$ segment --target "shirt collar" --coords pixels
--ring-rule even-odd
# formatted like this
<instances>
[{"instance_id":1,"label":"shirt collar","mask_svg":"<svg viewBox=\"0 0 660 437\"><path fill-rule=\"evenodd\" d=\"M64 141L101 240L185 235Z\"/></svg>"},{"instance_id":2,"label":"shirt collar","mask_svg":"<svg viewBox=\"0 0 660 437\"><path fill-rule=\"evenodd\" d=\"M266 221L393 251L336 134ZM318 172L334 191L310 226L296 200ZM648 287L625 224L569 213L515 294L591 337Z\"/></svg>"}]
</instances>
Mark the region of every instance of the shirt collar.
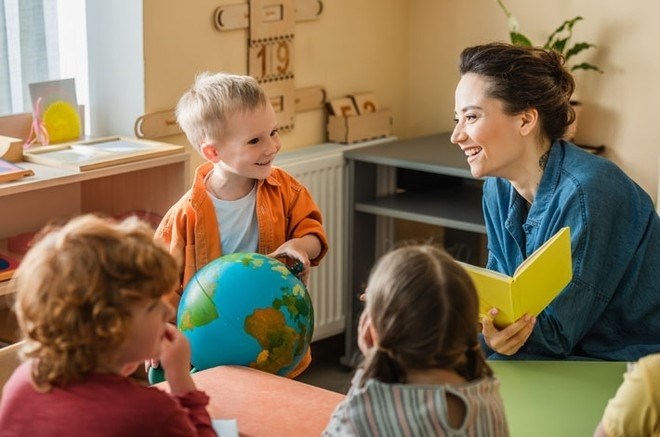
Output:
<instances>
[{"instance_id":1,"label":"shirt collar","mask_svg":"<svg viewBox=\"0 0 660 437\"><path fill-rule=\"evenodd\" d=\"M566 143L562 140L557 140L550 146L549 154L545 168L532 207L534 209L540 208L541 210L550 202L559 183L565 152L565 147Z\"/></svg>"}]
</instances>

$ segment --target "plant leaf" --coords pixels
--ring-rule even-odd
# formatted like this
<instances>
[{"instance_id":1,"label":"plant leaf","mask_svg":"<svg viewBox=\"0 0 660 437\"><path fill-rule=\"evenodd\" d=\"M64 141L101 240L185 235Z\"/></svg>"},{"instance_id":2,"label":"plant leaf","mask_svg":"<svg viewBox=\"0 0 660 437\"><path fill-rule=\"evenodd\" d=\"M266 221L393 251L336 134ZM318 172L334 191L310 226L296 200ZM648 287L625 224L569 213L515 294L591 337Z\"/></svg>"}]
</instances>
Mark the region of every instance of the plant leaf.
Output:
<instances>
[{"instance_id":1,"label":"plant leaf","mask_svg":"<svg viewBox=\"0 0 660 437\"><path fill-rule=\"evenodd\" d=\"M511 43L515 45L524 46L528 46L530 47L534 45L531 42L527 37L522 34L518 32L510 32L510 35Z\"/></svg>"},{"instance_id":2,"label":"plant leaf","mask_svg":"<svg viewBox=\"0 0 660 437\"><path fill-rule=\"evenodd\" d=\"M554 50L562 54L563 56L565 48L569 38L565 38L563 39L558 39L554 41L552 45L548 47L544 47L545 49L549 49Z\"/></svg>"},{"instance_id":3,"label":"plant leaf","mask_svg":"<svg viewBox=\"0 0 660 437\"><path fill-rule=\"evenodd\" d=\"M602 74L603 72L604 71L597 67L592 64L585 62L578 64L572 66L570 70L572 71L579 70L591 70L600 72Z\"/></svg>"},{"instance_id":4,"label":"plant leaf","mask_svg":"<svg viewBox=\"0 0 660 437\"><path fill-rule=\"evenodd\" d=\"M567 25L567 29L570 31L572 31L573 27L578 21L583 20L583 17L581 16L577 16L570 20L568 20L564 23Z\"/></svg>"},{"instance_id":5,"label":"plant leaf","mask_svg":"<svg viewBox=\"0 0 660 437\"><path fill-rule=\"evenodd\" d=\"M584 42L580 42L575 44L569 49L566 51L565 58L568 59L573 56L583 51L584 50L594 47L596 47L596 45L589 43Z\"/></svg>"},{"instance_id":6,"label":"plant leaf","mask_svg":"<svg viewBox=\"0 0 660 437\"><path fill-rule=\"evenodd\" d=\"M572 36L572 32L573 26L579 21L584 19L580 16L577 16L572 19L566 20L551 34L549 36L544 46L545 49L551 48L556 44L555 39L559 39L559 35L563 32L567 32L568 34L564 40L569 41Z\"/></svg>"}]
</instances>

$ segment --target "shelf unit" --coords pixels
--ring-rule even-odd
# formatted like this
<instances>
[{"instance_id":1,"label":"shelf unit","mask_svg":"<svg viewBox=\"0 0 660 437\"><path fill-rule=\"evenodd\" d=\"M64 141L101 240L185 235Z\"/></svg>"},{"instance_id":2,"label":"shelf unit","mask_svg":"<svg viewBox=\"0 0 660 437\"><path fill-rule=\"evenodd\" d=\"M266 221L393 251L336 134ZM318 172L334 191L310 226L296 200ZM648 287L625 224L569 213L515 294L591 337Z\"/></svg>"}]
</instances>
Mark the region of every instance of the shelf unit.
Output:
<instances>
[{"instance_id":1,"label":"shelf unit","mask_svg":"<svg viewBox=\"0 0 660 437\"><path fill-rule=\"evenodd\" d=\"M22 167L32 169L36 175L14 181L0 184L0 251L20 259L20 255L8 251L8 238L37 231L51 221L66 219L79 214L96 212L115 216L129 212L146 212L162 215L185 193L189 169L189 153L183 152L89 171L78 172L26 162L17 163ZM0 339L6 339L5 321L9 315L7 308L11 303L13 291L10 281L1 281L0 289Z\"/></svg>"},{"instance_id":2,"label":"shelf unit","mask_svg":"<svg viewBox=\"0 0 660 437\"><path fill-rule=\"evenodd\" d=\"M379 222L383 218L401 219L485 235L485 228L481 204L482 191L481 181L472 177L465 155L458 146L450 144L450 132L412 139L395 141L348 151L344 153L348 166L346 190L346 242L344 292L347 305L345 354L341 362L349 366L354 366L359 352L356 345L357 324L362 305L357 296L365 289L371 267L384 250L382 243L383 236L378 232ZM408 178L433 181L413 189L407 188L395 177L402 170L406 170ZM394 175L393 183L384 182L383 174Z\"/></svg>"}]
</instances>

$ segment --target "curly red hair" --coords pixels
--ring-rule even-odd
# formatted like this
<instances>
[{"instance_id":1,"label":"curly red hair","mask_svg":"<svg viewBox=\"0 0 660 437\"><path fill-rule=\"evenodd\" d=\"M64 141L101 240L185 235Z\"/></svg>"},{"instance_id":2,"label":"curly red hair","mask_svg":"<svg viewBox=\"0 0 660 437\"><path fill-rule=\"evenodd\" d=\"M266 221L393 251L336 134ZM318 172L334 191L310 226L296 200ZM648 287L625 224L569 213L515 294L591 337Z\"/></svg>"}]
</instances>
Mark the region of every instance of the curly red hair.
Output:
<instances>
[{"instance_id":1,"label":"curly red hair","mask_svg":"<svg viewBox=\"0 0 660 437\"><path fill-rule=\"evenodd\" d=\"M131 321L130 305L145 299L160 298L178 283L178 263L164 248L153 240L153 232L149 225L133 217L117 222L91 215L85 215L73 219L60 228L45 230L42 237L25 256L14 279L17 290L15 308L20 328L25 339L22 355L33 360L32 375L37 386L43 389L80 380L95 370L105 356L118 348L126 339Z\"/></svg>"}]
</instances>

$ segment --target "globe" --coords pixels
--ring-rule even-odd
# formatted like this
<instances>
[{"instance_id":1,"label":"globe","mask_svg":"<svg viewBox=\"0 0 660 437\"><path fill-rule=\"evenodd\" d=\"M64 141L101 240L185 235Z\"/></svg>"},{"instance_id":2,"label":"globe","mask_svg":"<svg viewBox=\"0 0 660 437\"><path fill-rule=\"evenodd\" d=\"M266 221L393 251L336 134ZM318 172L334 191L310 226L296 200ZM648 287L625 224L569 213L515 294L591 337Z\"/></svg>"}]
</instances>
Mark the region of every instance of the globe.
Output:
<instances>
[{"instance_id":1,"label":"globe","mask_svg":"<svg viewBox=\"0 0 660 437\"><path fill-rule=\"evenodd\" d=\"M238 253L223 256L206 265L195 274L183 291L177 315L178 327L191 343L191 362L198 371L220 365L243 365L279 375L286 375L297 366L308 350L313 333L314 321L312 302L305 286L289 269L285 264L273 258L255 253Z\"/></svg>"}]
</instances>

